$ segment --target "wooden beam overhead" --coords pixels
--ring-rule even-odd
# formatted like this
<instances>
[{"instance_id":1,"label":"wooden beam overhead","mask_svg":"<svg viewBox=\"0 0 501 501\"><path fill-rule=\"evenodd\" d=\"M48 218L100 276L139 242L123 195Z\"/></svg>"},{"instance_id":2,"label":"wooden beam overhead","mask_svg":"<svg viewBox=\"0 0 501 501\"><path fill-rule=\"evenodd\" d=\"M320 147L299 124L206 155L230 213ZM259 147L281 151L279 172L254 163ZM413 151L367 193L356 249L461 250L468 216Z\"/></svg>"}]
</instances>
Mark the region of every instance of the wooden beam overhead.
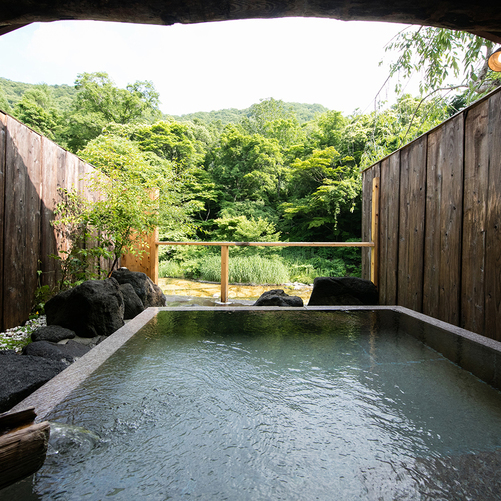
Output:
<instances>
[{"instance_id":1,"label":"wooden beam overhead","mask_svg":"<svg viewBox=\"0 0 501 501\"><path fill-rule=\"evenodd\" d=\"M49 0L42 1L28 0L0 0L0 35L32 22L47 22L59 20L95 20L164 25L184 24L242 19L290 17L311 17L330 18L347 21L380 21L440 27L461 30L474 33L501 44L501 11L497 2L490 0L389 0L185 0Z\"/></svg>"}]
</instances>

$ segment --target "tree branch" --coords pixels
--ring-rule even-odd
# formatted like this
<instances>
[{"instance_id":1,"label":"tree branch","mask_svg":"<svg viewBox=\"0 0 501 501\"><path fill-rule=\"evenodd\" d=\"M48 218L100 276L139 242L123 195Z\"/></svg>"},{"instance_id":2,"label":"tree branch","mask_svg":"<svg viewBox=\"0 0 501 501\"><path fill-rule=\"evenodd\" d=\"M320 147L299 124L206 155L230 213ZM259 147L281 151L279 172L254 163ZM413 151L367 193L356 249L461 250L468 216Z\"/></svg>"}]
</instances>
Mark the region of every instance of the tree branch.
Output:
<instances>
[{"instance_id":1,"label":"tree branch","mask_svg":"<svg viewBox=\"0 0 501 501\"><path fill-rule=\"evenodd\" d=\"M434 94L441 91L451 91L460 88L468 88L468 85L463 84L455 86L447 87L436 89L421 99L412 116L408 127L403 139L405 140L408 134L413 123L415 117L420 107L424 101Z\"/></svg>"}]
</instances>

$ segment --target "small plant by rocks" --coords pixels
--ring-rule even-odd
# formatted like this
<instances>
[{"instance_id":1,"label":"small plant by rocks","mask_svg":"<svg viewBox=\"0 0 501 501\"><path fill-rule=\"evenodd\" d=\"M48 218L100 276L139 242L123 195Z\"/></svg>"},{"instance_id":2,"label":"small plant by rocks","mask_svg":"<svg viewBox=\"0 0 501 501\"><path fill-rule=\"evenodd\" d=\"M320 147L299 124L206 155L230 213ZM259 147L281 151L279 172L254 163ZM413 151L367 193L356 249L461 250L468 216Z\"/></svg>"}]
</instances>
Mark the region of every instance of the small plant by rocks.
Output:
<instances>
[{"instance_id":1,"label":"small plant by rocks","mask_svg":"<svg viewBox=\"0 0 501 501\"><path fill-rule=\"evenodd\" d=\"M46 316L39 316L38 318L30 319L24 325L8 329L4 332L0 333L0 350L13 350L20 353L24 347L31 342L31 334L37 329L46 325Z\"/></svg>"}]
</instances>

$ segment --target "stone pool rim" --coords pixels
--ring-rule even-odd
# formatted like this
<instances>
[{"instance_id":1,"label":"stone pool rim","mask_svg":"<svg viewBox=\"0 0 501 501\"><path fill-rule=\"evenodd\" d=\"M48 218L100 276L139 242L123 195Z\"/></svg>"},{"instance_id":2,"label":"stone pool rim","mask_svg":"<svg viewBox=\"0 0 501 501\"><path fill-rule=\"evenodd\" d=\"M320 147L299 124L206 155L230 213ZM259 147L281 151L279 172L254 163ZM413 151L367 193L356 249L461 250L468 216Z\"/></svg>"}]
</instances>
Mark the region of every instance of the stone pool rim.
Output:
<instances>
[{"instance_id":1,"label":"stone pool rim","mask_svg":"<svg viewBox=\"0 0 501 501\"><path fill-rule=\"evenodd\" d=\"M37 422L43 421L52 410L154 317L161 311L176 312L210 311L223 312L309 311L336 312L379 312L398 329L406 332L495 388L501 391L501 342L474 333L401 306L307 306L295 308L274 307L230 306L220 307L197 306L181 307L150 307L122 327L74 363L14 407L9 412L19 411L31 407L35 408Z\"/></svg>"}]
</instances>

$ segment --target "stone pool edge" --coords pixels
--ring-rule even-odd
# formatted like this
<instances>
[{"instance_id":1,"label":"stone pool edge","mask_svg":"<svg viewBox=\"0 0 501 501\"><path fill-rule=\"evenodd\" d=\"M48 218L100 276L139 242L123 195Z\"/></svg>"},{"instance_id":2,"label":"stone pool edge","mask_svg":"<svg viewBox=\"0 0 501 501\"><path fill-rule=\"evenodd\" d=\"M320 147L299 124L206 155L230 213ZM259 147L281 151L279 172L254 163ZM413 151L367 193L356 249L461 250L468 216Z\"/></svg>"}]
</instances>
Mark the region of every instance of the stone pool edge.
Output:
<instances>
[{"instance_id":1,"label":"stone pool edge","mask_svg":"<svg viewBox=\"0 0 501 501\"><path fill-rule=\"evenodd\" d=\"M397 306L307 306L295 308L242 306L236 307L228 306L220 307L196 306L182 307L149 307L47 383L12 408L9 412L22 410L33 406L37 415L36 422L42 421L62 400L130 339L134 334L161 311L205 311L209 310L242 312L247 311L282 311L286 310L311 311L370 311L388 312L389 316L383 321L395 325L398 329L406 332L442 354L452 361L501 391L501 343L403 307Z\"/></svg>"}]
</instances>

